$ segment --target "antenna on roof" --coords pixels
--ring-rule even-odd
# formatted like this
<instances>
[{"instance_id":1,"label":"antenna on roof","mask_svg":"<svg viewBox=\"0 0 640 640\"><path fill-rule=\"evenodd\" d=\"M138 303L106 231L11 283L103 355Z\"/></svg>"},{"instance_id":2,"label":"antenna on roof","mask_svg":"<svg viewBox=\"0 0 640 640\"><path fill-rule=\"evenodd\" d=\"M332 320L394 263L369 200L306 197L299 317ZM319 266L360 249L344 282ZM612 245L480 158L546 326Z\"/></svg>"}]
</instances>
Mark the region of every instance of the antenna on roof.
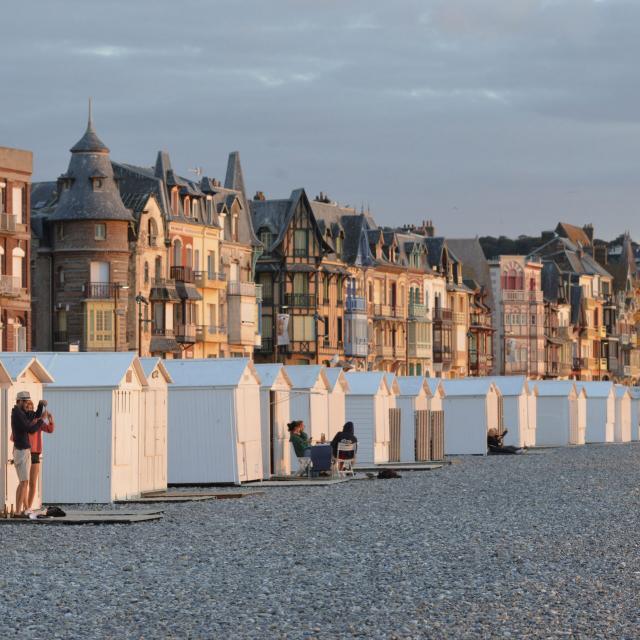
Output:
<instances>
[{"instance_id":1,"label":"antenna on roof","mask_svg":"<svg viewBox=\"0 0 640 640\"><path fill-rule=\"evenodd\" d=\"M192 173L194 173L199 179L202 175L203 173L203 171L202 167L195 166L197 167L190 169L187 170Z\"/></svg>"},{"instance_id":2,"label":"antenna on roof","mask_svg":"<svg viewBox=\"0 0 640 640\"><path fill-rule=\"evenodd\" d=\"M88 99L88 128L92 128L93 125L92 120L92 99L90 96Z\"/></svg>"}]
</instances>

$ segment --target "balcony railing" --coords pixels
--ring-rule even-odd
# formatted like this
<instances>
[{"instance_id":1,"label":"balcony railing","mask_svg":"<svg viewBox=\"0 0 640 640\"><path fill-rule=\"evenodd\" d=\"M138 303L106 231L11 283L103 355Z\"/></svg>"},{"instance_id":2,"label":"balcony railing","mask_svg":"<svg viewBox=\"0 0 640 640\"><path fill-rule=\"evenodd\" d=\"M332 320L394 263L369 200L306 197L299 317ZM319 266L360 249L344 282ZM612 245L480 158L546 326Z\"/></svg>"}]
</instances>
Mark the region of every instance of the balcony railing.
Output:
<instances>
[{"instance_id":1,"label":"balcony railing","mask_svg":"<svg viewBox=\"0 0 640 640\"><path fill-rule=\"evenodd\" d=\"M574 357L573 360L573 369L576 370L586 369L587 368L586 363L586 358L582 358Z\"/></svg>"},{"instance_id":2,"label":"balcony railing","mask_svg":"<svg viewBox=\"0 0 640 640\"><path fill-rule=\"evenodd\" d=\"M180 266L172 266L170 269L170 277L178 282L190 283L194 283L194 273L192 267Z\"/></svg>"},{"instance_id":3,"label":"balcony railing","mask_svg":"<svg viewBox=\"0 0 640 640\"><path fill-rule=\"evenodd\" d=\"M450 322L452 319L452 313L450 309L434 307L433 312L433 317L434 321L443 322L441 321L446 321Z\"/></svg>"},{"instance_id":4,"label":"balcony railing","mask_svg":"<svg viewBox=\"0 0 640 640\"><path fill-rule=\"evenodd\" d=\"M17 216L12 214L4 213L0 213L0 232L9 233L15 233L17 226Z\"/></svg>"},{"instance_id":5,"label":"balcony railing","mask_svg":"<svg viewBox=\"0 0 640 640\"><path fill-rule=\"evenodd\" d=\"M256 297L256 285L252 282L248 282L230 281L227 286L227 296L237 296Z\"/></svg>"},{"instance_id":6,"label":"balcony railing","mask_svg":"<svg viewBox=\"0 0 640 640\"><path fill-rule=\"evenodd\" d=\"M68 331L55 331L54 334L54 342L57 343L68 343Z\"/></svg>"},{"instance_id":7,"label":"balcony railing","mask_svg":"<svg viewBox=\"0 0 640 640\"><path fill-rule=\"evenodd\" d=\"M492 326L491 321L491 317L486 315L476 314L470 314L470 323L472 327L482 327L491 328Z\"/></svg>"},{"instance_id":8,"label":"balcony railing","mask_svg":"<svg viewBox=\"0 0 640 640\"><path fill-rule=\"evenodd\" d=\"M455 324L465 324L467 321L467 316L465 313L461 312L452 312L452 319Z\"/></svg>"},{"instance_id":9,"label":"balcony railing","mask_svg":"<svg viewBox=\"0 0 640 640\"><path fill-rule=\"evenodd\" d=\"M408 307L408 311L409 319L417 319L415 320L427 319L429 310L425 304L418 303L414 302L410 302Z\"/></svg>"},{"instance_id":10,"label":"balcony railing","mask_svg":"<svg viewBox=\"0 0 640 640\"><path fill-rule=\"evenodd\" d=\"M398 318L402 317L402 308L397 306L375 303L369 305L369 314L375 317L388 318Z\"/></svg>"},{"instance_id":11,"label":"balcony railing","mask_svg":"<svg viewBox=\"0 0 640 640\"><path fill-rule=\"evenodd\" d=\"M286 293L284 297L285 306L292 307L310 308L316 306L316 297L314 294L302 293Z\"/></svg>"},{"instance_id":12,"label":"balcony railing","mask_svg":"<svg viewBox=\"0 0 640 640\"><path fill-rule=\"evenodd\" d=\"M22 287L21 279L20 276L6 275L0 275L0 295L11 296L20 294Z\"/></svg>"},{"instance_id":13,"label":"balcony railing","mask_svg":"<svg viewBox=\"0 0 640 640\"><path fill-rule=\"evenodd\" d=\"M503 290L502 294L503 300L507 301L526 302L543 302L543 295L542 291L532 290Z\"/></svg>"},{"instance_id":14,"label":"balcony railing","mask_svg":"<svg viewBox=\"0 0 640 640\"><path fill-rule=\"evenodd\" d=\"M85 299L111 299L116 297L119 286L117 283L107 282L86 282L84 288Z\"/></svg>"},{"instance_id":15,"label":"balcony railing","mask_svg":"<svg viewBox=\"0 0 640 640\"><path fill-rule=\"evenodd\" d=\"M179 324L176 330L175 338L178 342L189 343L195 343L196 341L197 328L195 324Z\"/></svg>"},{"instance_id":16,"label":"balcony railing","mask_svg":"<svg viewBox=\"0 0 640 640\"><path fill-rule=\"evenodd\" d=\"M213 285L220 285L226 281L225 273L208 271L197 270L193 272L193 279L196 285L200 288Z\"/></svg>"},{"instance_id":17,"label":"balcony railing","mask_svg":"<svg viewBox=\"0 0 640 640\"><path fill-rule=\"evenodd\" d=\"M389 358L393 357L393 353L394 349L392 345L386 345L376 344L374 348L375 354L379 357Z\"/></svg>"},{"instance_id":18,"label":"balcony railing","mask_svg":"<svg viewBox=\"0 0 640 640\"><path fill-rule=\"evenodd\" d=\"M151 330L153 336L161 337L174 338L175 336L174 330L162 327L158 327L154 325Z\"/></svg>"},{"instance_id":19,"label":"balcony railing","mask_svg":"<svg viewBox=\"0 0 640 640\"><path fill-rule=\"evenodd\" d=\"M433 346L433 359L434 363L440 363L447 364L451 363L452 359L452 351L450 347L438 346Z\"/></svg>"},{"instance_id":20,"label":"balcony railing","mask_svg":"<svg viewBox=\"0 0 640 640\"><path fill-rule=\"evenodd\" d=\"M431 356L431 343L427 342L412 342L410 338L408 346L408 356L415 358L427 358Z\"/></svg>"},{"instance_id":21,"label":"balcony railing","mask_svg":"<svg viewBox=\"0 0 640 640\"><path fill-rule=\"evenodd\" d=\"M352 296L347 296L345 303L345 310L349 312L361 312L366 313L367 309L366 306L366 302L364 297Z\"/></svg>"},{"instance_id":22,"label":"balcony railing","mask_svg":"<svg viewBox=\"0 0 640 640\"><path fill-rule=\"evenodd\" d=\"M273 338L266 337L262 337L262 341L259 350L260 353L273 353Z\"/></svg>"}]
</instances>

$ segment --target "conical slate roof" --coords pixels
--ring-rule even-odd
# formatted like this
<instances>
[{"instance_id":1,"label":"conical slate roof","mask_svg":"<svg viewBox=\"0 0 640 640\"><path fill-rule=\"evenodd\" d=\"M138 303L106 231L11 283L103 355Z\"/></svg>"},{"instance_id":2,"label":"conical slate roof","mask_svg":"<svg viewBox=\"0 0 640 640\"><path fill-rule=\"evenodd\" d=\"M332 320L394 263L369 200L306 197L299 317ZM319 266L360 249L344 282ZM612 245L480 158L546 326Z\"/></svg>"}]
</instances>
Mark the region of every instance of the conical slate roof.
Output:
<instances>
[{"instance_id":1,"label":"conical slate roof","mask_svg":"<svg viewBox=\"0 0 640 640\"><path fill-rule=\"evenodd\" d=\"M108 149L94 131L90 109L87 128L82 138L71 149L72 155L67 172L61 176L61 191L57 206L50 218L53 221L78 220L112 220L133 221L133 216L123 203L114 177Z\"/></svg>"}]
</instances>

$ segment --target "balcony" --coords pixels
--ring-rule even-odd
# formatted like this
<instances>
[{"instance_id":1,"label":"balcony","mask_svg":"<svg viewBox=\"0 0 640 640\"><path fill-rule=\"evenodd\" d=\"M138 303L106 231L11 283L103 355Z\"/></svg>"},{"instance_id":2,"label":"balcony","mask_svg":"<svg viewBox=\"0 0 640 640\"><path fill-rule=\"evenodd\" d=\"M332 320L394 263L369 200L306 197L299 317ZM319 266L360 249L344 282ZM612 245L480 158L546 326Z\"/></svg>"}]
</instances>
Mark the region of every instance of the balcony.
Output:
<instances>
[{"instance_id":1,"label":"balcony","mask_svg":"<svg viewBox=\"0 0 640 640\"><path fill-rule=\"evenodd\" d=\"M502 297L504 301L519 302L526 302L539 303L543 302L543 295L542 291L532 290L502 290Z\"/></svg>"},{"instance_id":2,"label":"balcony","mask_svg":"<svg viewBox=\"0 0 640 640\"><path fill-rule=\"evenodd\" d=\"M284 302L286 307L307 308L312 308L316 306L316 297L314 294L302 293L286 293L284 296Z\"/></svg>"},{"instance_id":3,"label":"balcony","mask_svg":"<svg viewBox=\"0 0 640 640\"><path fill-rule=\"evenodd\" d=\"M226 327L215 325L197 325L196 330L196 342L219 342L222 340L226 340Z\"/></svg>"},{"instance_id":4,"label":"balcony","mask_svg":"<svg viewBox=\"0 0 640 640\"><path fill-rule=\"evenodd\" d=\"M384 345L376 344L374 348L375 355L379 357L386 358L392 358L394 350L393 346L389 345Z\"/></svg>"},{"instance_id":5,"label":"balcony","mask_svg":"<svg viewBox=\"0 0 640 640\"><path fill-rule=\"evenodd\" d=\"M175 338L175 334L173 329L170 329L162 327L158 327L154 325L151 330L152 336L168 338Z\"/></svg>"},{"instance_id":6,"label":"balcony","mask_svg":"<svg viewBox=\"0 0 640 640\"><path fill-rule=\"evenodd\" d=\"M226 281L226 275L222 272L199 271L193 271L193 280L198 288L224 288Z\"/></svg>"},{"instance_id":7,"label":"balcony","mask_svg":"<svg viewBox=\"0 0 640 640\"><path fill-rule=\"evenodd\" d=\"M435 307L433 310L433 320L436 322L452 322L452 313L450 309L441 308Z\"/></svg>"},{"instance_id":8,"label":"balcony","mask_svg":"<svg viewBox=\"0 0 640 640\"><path fill-rule=\"evenodd\" d=\"M431 344L428 342L412 342L410 339L408 346L408 356L411 358L422 358L422 359L431 357Z\"/></svg>"},{"instance_id":9,"label":"balcony","mask_svg":"<svg viewBox=\"0 0 640 640\"><path fill-rule=\"evenodd\" d=\"M394 356L397 358L405 358L407 353L407 350L405 345L396 345L394 349Z\"/></svg>"},{"instance_id":10,"label":"balcony","mask_svg":"<svg viewBox=\"0 0 640 640\"><path fill-rule=\"evenodd\" d=\"M344 344L345 357L367 357L369 352L369 347L368 340L365 338L359 337L352 340L346 340Z\"/></svg>"},{"instance_id":11,"label":"balcony","mask_svg":"<svg viewBox=\"0 0 640 640\"><path fill-rule=\"evenodd\" d=\"M345 311L352 313L365 313L366 315L367 309L365 299L364 297L351 296L347 296L345 303Z\"/></svg>"},{"instance_id":12,"label":"balcony","mask_svg":"<svg viewBox=\"0 0 640 640\"><path fill-rule=\"evenodd\" d=\"M467 316L465 313L459 312L452 312L452 319L454 324L466 324L467 322Z\"/></svg>"},{"instance_id":13,"label":"balcony","mask_svg":"<svg viewBox=\"0 0 640 640\"><path fill-rule=\"evenodd\" d=\"M110 282L85 282L84 289L85 299L114 299L117 295L118 289L122 287L119 284Z\"/></svg>"},{"instance_id":14,"label":"balcony","mask_svg":"<svg viewBox=\"0 0 640 640\"><path fill-rule=\"evenodd\" d=\"M18 231L26 230L26 225L21 225L17 224L17 216L12 214L4 213L0 213L0 233L14 233Z\"/></svg>"},{"instance_id":15,"label":"balcony","mask_svg":"<svg viewBox=\"0 0 640 640\"><path fill-rule=\"evenodd\" d=\"M452 351L450 347L434 346L433 349L433 362L436 363L447 364L451 364L452 360Z\"/></svg>"},{"instance_id":16,"label":"balcony","mask_svg":"<svg viewBox=\"0 0 640 640\"><path fill-rule=\"evenodd\" d=\"M258 351L262 354L271 353L273 352L273 347L274 343L273 338L267 337L262 337L261 344Z\"/></svg>"},{"instance_id":17,"label":"balcony","mask_svg":"<svg viewBox=\"0 0 640 640\"><path fill-rule=\"evenodd\" d=\"M418 303L414 302L410 302L408 308L408 316L411 321L412 319L419 320L424 320L428 319L429 310L425 304Z\"/></svg>"},{"instance_id":18,"label":"balcony","mask_svg":"<svg viewBox=\"0 0 640 640\"><path fill-rule=\"evenodd\" d=\"M68 343L69 339L68 338L68 331L64 330L66 331L55 331L54 334L54 343L63 344L64 344Z\"/></svg>"},{"instance_id":19,"label":"balcony","mask_svg":"<svg viewBox=\"0 0 640 640\"><path fill-rule=\"evenodd\" d=\"M192 344L196 342L197 328L195 324L179 324L176 329L175 336L177 342L184 343Z\"/></svg>"},{"instance_id":20,"label":"balcony","mask_svg":"<svg viewBox=\"0 0 640 640\"><path fill-rule=\"evenodd\" d=\"M470 314L470 324L472 328L485 328L492 329L491 319L490 315L474 314Z\"/></svg>"},{"instance_id":21,"label":"balcony","mask_svg":"<svg viewBox=\"0 0 640 640\"><path fill-rule=\"evenodd\" d=\"M172 266L170 269L170 277L177 282L190 283L194 283L194 273L192 267L180 266Z\"/></svg>"},{"instance_id":22,"label":"balcony","mask_svg":"<svg viewBox=\"0 0 640 640\"><path fill-rule=\"evenodd\" d=\"M230 281L227 286L227 296L241 296L255 298L256 296L256 284L252 282L248 282Z\"/></svg>"},{"instance_id":23,"label":"balcony","mask_svg":"<svg viewBox=\"0 0 640 640\"><path fill-rule=\"evenodd\" d=\"M20 276L5 275L0 275L0 295L5 296L17 296L21 293L22 289L22 284Z\"/></svg>"},{"instance_id":24,"label":"balcony","mask_svg":"<svg viewBox=\"0 0 640 640\"><path fill-rule=\"evenodd\" d=\"M586 359L587 358L583 358L575 357L574 356L572 366L573 370L578 371L587 368Z\"/></svg>"}]
</instances>

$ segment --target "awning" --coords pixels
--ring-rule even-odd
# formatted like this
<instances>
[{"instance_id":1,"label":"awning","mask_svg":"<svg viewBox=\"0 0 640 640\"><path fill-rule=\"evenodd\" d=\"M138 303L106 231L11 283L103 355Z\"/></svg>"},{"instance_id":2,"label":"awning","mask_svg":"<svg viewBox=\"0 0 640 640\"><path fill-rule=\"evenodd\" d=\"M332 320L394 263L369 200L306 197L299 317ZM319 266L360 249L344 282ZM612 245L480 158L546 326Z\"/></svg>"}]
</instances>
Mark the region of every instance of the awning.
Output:
<instances>
[{"instance_id":1,"label":"awning","mask_svg":"<svg viewBox=\"0 0 640 640\"><path fill-rule=\"evenodd\" d=\"M163 285L161 286L153 287L150 292L149 299L151 301L176 301L181 300L176 290L175 286L171 285Z\"/></svg>"},{"instance_id":2,"label":"awning","mask_svg":"<svg viewBox=\"0 0 640 640\"><path fill-rule=\"evenodd\" d=\"M162 336L152 336L150 343L150 353L173 353L180 352L180 348L175 338Z\"/></svg>"},{"instance_id":3,"label":"awning","mask_svg":"<svg viewBox=\"0 0 640 640\"><path fill-rule=\"evenodd\" d=\"M286 266L286 271L295 273L296 272L313 272L316 270L314 266L304 263L291 263Z\"/></svg>"},{"instance_id":4,"label":"awning","mask_svg":"<svg viewBox=\"0 0 640 640\"><path fill-rule=\"evenodd\" d=\"M325 265L320 269L324 272L337 275L347 275L350 273L346 269L339 267L335 266Z\"/></svg>"},{"instance_id":5,"label":"awning","mask_svg":"<svg viewBox=\"0 0 640 640\"><path fill-rule=\"evenodd\" d=\"M181 282L176 282L176 290L181 300L201 300L202 298L201 294L197 290L193 284Z\"/></svg>"},{"instance_id":6,"label":"awning","mask_svg":"<svg viewBox=\"0 0 640 640\"><path fill-rule=\"evenodd\" d=\"M272 272L278 272L280 269L280 265L273 263L264 263L258 262L256 265L256 272L261 272L265 273Z\"/></svg>"}]
</instances>

